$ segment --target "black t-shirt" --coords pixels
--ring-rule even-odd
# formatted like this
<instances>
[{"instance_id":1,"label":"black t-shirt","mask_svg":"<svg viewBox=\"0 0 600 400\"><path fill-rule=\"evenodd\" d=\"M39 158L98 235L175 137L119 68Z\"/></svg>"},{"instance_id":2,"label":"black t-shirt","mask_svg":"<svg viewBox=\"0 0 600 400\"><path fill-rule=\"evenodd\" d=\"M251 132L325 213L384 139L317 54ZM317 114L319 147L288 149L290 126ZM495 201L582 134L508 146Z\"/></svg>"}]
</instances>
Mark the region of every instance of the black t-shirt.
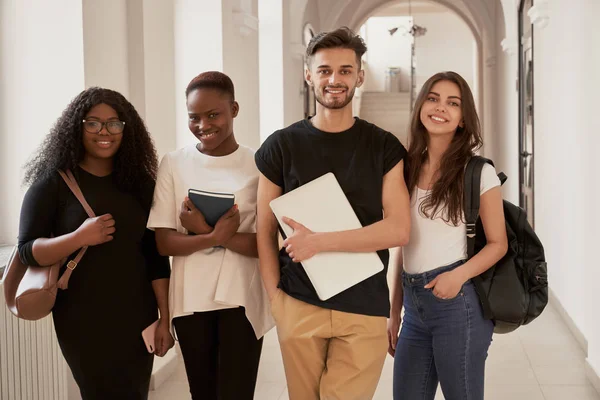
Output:
<instances>
[{"instance_id":1,"label":"black t-shirt","mask_svg":"<svg viewBox=\"0 0 600 400\"><path fill-rule=\"evenodd\" d=\"M309 120L302 120L284 129L277 131L267 138L255 155L255 160L258 168L264 176L283 189L283 193L289 192L329 172L334 174L362 225L367 226L383 219L382 198L383 176L405 157L406 150L395 136L366 121L356 118L353 126L344 132L332 133L321 131L314 127ZM300 300L320 307L358 314L389 317L389 292L386 279L389 254L388 250L379 251L378 254L384 265L384 270L360 283L325 301L320 300L301 264L293 262L282 248L279 253L281 276L279 287L289 295Z\"/></svg>"},{"instance_id":2,"label":"black t-shirt","mask_svg":"<svg viewBox=\"0 0 600 400\"><path fill-rule=\"evenodd\" d=\"M151 281L171 276L168 257L160 256L157 250L154 233L146 228L148 212L132 194L123 192L117 188L112 176L98 177L78 167L73 172L86 200L97 215L110 213L115 220L116 231L113 240L96 246L90 246L69 280L68 290L58 290L53 312L54 325L61 348L71 368L78 373L82 371L99 371L109 365L127 363L144 355L145 349L140 332L157 319L157 305ZM35 239L62 235L75 231L88 217L84 209L57 172L49 178L34 183L27 192L22 205L19 232L19 255L29 265L38 265L33 256L32 247ZM106 342L106 338L115 333L116 328L119 339L111 343L111 351L99 351L98 344ZM75 258L77 251L68 257Z\"/></svg>"}]
</instances>

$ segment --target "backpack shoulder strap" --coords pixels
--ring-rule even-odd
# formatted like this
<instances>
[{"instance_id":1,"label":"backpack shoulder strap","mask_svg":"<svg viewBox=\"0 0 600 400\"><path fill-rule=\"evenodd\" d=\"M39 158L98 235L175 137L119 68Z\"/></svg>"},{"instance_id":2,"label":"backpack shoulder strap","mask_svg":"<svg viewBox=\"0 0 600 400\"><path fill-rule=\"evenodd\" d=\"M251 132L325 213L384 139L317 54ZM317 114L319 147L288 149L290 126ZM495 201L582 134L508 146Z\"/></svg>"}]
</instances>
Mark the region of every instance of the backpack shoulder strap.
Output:
<instances>
[{"instance_id":1,"label":"backpack shoulder strap","mask_svg":"<svg viewBox=\"0 0 600 400\"><path fill-rule=\"evenodd\" d=\"M468 259L473 257L475 253L476 224L479 217L481 177L482 171L485 164L489 164L494 165L492 161L483 157L477 156L473 156L467 166L465 172L464 203L464 210L467 229L467 253ZM481 276L476 276L472 280L479 297L485 319L493 319L494 315L489 302L486 291L483 286L483 281ZM500 177L501 183L507 178L503 173Z\"/></svg>"},{"instance_id":2,"label":"backpack shoulder strap","mask_svg":"<svg viewBox=\"0 0 600 400\"><path fill-rule=\"evenodd\" d=\"M486 163L494 165L492 161L486 158L479 156L473 156L469 161L466 168L464 180L465 184L464 191L464 209L467 231L467 253L469 260L474 254L474 248L476 232L476 223L479 216L480 202L480 196L481 176L483 167Z\"/></svg>"},{"instance_id":3,"label":"backpack shoulder strap","mask_svg":"<svg viewBox=\"0 0 600 400\"><path fill-rule=\"evenodd\" d=\"M467 256L469 260L474 256L475 252L476 226L477 220L479 216L481 175L484 165L487 163L494 164L489 160L479 156L473 156L469 161L465 170L464 185L464 211L466 223L467 243ZM476 276L472 280L481 303L484 317L486 319L493 319L493 314L485 289L484 291L483 282L481 276Z\"/></svg>"}]
</instances>

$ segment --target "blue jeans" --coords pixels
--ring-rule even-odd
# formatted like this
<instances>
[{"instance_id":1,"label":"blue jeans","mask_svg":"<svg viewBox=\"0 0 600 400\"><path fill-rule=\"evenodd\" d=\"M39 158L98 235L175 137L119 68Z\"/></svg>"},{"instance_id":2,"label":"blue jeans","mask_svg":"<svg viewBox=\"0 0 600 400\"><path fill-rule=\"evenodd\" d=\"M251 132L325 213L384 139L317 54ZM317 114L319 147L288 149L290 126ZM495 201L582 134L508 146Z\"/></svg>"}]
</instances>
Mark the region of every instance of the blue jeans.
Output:
<instances>
[{"instance_id":1,"label":"blue jeans","mask_svg":"<svg viewBox=\"0 0 600 400\"><path fill-rule=\"evenodd\" d=\"M481 305L471 280L465 283L455 298L446 300L437 298L430 289L423 287L437 276L461 265L463 260L451 265L419 274L403 274L404 304L405 312L395 354L393 392L395 400L433 400L439 382L446 400L483 400L485 363L493 332L493 322L483 318Z\"/></svg>"}]
</instances>

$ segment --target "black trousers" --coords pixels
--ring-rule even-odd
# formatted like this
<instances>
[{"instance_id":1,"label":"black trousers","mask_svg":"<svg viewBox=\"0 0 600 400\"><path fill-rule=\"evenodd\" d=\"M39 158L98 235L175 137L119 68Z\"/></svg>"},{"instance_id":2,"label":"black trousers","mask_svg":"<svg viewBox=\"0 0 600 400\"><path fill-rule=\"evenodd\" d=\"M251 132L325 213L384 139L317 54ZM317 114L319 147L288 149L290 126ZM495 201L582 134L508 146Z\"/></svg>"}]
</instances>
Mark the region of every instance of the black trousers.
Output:
<instances>
[{"instance_id":1,"label":"black trousers","mask_svg":"<svg viewBox=\"0 0 600 400\"><path fill-rule=\"evenodd\" d=\"M173 322L182 352L191 394L193 399L212 400L253 400L263 339L257 340L251 325L247 319L243 307L196 313L192 315L175 318Z\"/></svg>"}]
</instances>

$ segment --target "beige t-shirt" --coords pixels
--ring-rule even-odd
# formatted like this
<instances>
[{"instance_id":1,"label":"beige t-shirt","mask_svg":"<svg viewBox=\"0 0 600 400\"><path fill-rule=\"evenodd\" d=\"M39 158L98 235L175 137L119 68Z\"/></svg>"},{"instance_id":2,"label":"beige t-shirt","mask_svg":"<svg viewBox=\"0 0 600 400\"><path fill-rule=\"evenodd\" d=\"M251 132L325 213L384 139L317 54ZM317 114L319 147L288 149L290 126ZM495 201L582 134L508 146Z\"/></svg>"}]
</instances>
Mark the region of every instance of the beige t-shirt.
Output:
<instances>
[{"instance_id":1,"label":"beige t-shirt","mask_svg":"<svg viewBox=\"0 0 600 400\"><path fill-rule=\"evenodd\" d=\"M467 258L466 224L462 223L457 226L447 223L439 215L434 219L427 218L419 212L420 205L429 192L417 187L411 199L411 229L409 243L402 248L403 262L404 271L411 274L421 273L433 270ZM482 171L480 189L480 195L495 187L500 185L500 181L493 166L485 164Z\"/></svg>"},{"instance_id":2,"label":"beige t-shirt","mask_svg":"<svg viewBox=\"0 0 600 400\"><path fill-rule=\"evenodd\" d=\"M202 250L188 256L173 256L169 300L171 319L196 312L216 310L243 306L258 339L275 325L270 312L270 304L260 276L257 259L245 256L223 248L212 248ZM189 189L226 193L233 193L240 212L241 223L238 232L255 232L257 187L259 174L254 161L254 151L241 145L233 154L220 157L214 157L203 154L196 149L195 145L191 145L165 155L160 164L154 196L154 201L147 225L149 229L162 228L170 228L182 233L187 233L180 223L179 216L181 205Z\"/></svg>"}]
</instances>

